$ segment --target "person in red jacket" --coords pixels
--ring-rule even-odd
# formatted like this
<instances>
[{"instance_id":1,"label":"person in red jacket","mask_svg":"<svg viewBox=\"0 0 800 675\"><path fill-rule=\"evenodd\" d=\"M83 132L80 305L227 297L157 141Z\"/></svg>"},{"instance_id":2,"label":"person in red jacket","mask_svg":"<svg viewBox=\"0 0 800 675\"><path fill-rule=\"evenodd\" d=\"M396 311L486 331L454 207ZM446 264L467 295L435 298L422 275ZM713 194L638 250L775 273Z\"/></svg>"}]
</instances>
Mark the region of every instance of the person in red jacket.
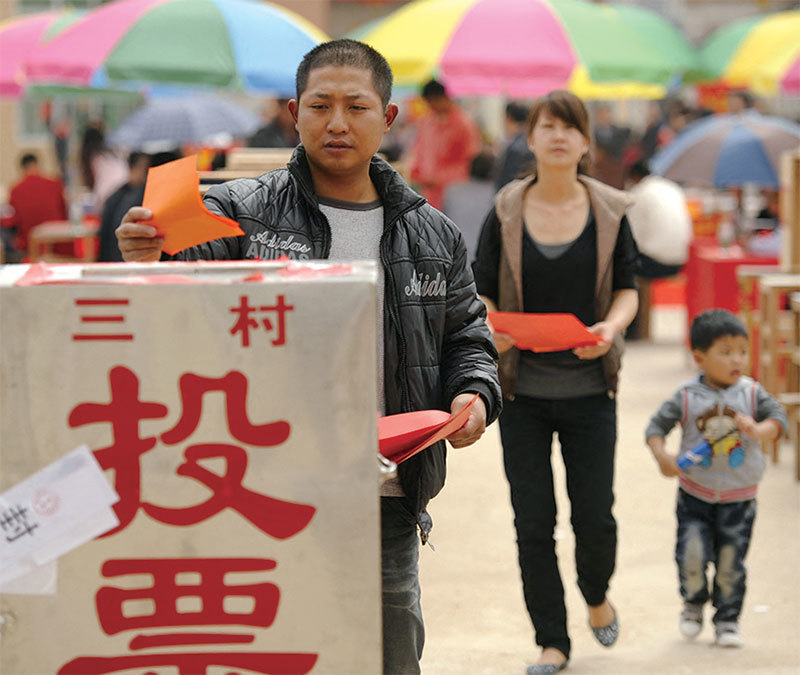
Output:
<instances>
[{"instance_id":1,"label":"person in red jacket","mask_svg":"<svg viewBox=\"0 0 800 675\"><path fill-rule=\"evenodd\" d=\"M411 179L421 193L435 209L443 209L444 190L453 182L469 179L470 161L477 155L481 148L480 131L475 123L448 95L443 85L434 79L423 85L421 95L431 111L418 122L417 133L412 151L411 170Z\"/></svg>"},{"instance_id":2,"label":"person in red jacket","mask_svg":"<svg viewBox=\"0 0 800 675\"><path fill-rule=\"evenodd\" d=\"M34 154L28 153L21 158L22 177L11 189L9 197L9 205L13 208L14 212L10 219L9 225L15 229L16 233L13 246L17 253L25 256L28 252L30 231L36 226L46 221L67 221L67 209L62 182L40 175L38 159Z\"/></svg>"}]
</instances>

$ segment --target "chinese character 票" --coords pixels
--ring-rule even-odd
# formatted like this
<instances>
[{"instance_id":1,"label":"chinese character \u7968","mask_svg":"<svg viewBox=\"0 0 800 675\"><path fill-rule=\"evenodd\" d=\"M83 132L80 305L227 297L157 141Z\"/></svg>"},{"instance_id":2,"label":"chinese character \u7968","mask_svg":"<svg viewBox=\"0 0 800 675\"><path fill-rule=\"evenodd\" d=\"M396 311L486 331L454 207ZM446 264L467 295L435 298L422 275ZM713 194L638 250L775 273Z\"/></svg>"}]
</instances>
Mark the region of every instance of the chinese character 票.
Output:
<instances>
[{"instance_id":1,"label":"chinese character \u7968","mask_svg":"<svg viewBox=\"0 0 800 675\"><path fill-rule=\"evenodd\" d=\"M151 559L109 560L104 563L101 573L106 577L152 574L153 584L143 588L104 586L96 594L97 615L105 634L112 635L126 630L227 625L268 628L276 617L280 594L276 585L267 582L233 585L225 584L225 575L229 573L261 573L275 569L276 563L272 559L248 558L191 559ZM114 673L133 668L177 667L179 675L203 675L212 666L225 667L227 672L247 671L268 674L305 675L315 666L319 654L307 653L265 653L222 651L218 652L143 654L112 657L78 657L61 667L58 675L77 675ZM172 632L164 634L137 635L129 642L130 651L136 651L159 647L219 644L248 644L254 641L253 633ZM145 615L127 616L123 610L124 602L134 600L150 600L155 611ZM253 603L248 612L233 612L225 608L225 599L232 598L248 598ZM200 599L201 611L179 611L179 600L186 597ZM178 574L193 573L197 575L196 583L178 583Z\"/></svg>"}]
</instances>

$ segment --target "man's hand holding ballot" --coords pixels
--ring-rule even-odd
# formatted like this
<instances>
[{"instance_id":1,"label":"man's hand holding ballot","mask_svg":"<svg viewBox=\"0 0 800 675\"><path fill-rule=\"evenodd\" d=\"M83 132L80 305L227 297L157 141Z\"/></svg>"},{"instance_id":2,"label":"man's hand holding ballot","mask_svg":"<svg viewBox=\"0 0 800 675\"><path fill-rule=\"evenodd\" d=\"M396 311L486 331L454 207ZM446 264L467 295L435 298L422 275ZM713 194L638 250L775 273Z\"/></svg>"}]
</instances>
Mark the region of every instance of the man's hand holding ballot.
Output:
<instances>
[{"instance_id":1,"label":"man's hand holding ballot","mask_svg":"<svg viewBox=\"0 0 800 675\"><path fill-rule=\"evenodd\" d=\"M199 193L199 178L196 168L197 156L189 156L161 166L149 169L142 207L134 207L127 212L117 232L119 247L125 261L152 262L160 259L162 250L169 254L174 254L182 250L220 238L243 235L243 231L235 221L210 211L204 205Z\"/></svg>"},{"instance_id":2,"label":"man's hand holding ballot","mask_svg":"<svg viewBox=\"0 0 800 675\"><path fill-rule=\"evenodd\" d=\"M149 209L142 207L132 207L125 215L120 226L116 231L118 243L124 262L154 262L160 260L162 250L164 243L164 237L159 235L158 230L146 222L152 220L153 214Z\"/></svg>"}]
</instances>

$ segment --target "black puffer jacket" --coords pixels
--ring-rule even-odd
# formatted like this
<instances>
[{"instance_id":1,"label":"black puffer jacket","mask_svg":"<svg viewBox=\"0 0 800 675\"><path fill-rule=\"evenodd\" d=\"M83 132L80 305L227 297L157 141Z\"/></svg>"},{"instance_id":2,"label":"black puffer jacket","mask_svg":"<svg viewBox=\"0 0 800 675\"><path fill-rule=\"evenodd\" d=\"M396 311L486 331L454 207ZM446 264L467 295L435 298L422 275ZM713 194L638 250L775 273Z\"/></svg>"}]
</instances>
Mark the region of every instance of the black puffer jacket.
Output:
<instances>
[{"instance_id":1,"label":"black puffer jacket","mask_svg":"<svg viewBox=\"0 0 800 675\"><path fill-rule=\"evenodd\" d=\"M497 352L485 321L485 307L477 296L461 233L454 224L408 187L390 165L375 156L371 162L370 175L383 203L385 224L381 242L381 258L385 271L385 393L386 415L424 409L448 409L453 398L463 392L480 392L487 406L487 424L498 416L502 403L496 367ZM276 259L284 254L292 259L325 259L329 256L331 233L326 216L319 210L304 150L300 145L287 166L253 179L239 179L211 188L204 198L207 209L238 221L246 235L222 239L180 252L176 259ZM444 441L399 465L400 481L423 525L429 520L422 515L428 500L437 494L444 484L446 451Z\"/></svg>"}]
</instances>

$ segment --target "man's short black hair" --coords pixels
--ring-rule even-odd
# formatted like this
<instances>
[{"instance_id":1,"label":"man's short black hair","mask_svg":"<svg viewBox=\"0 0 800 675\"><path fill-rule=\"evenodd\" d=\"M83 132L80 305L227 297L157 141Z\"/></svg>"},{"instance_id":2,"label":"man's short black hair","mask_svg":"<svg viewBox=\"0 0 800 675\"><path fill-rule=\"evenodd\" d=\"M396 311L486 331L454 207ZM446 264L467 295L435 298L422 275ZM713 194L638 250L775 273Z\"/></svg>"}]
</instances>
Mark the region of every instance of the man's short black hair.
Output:
<instances>
[{"instance_id":1,"label":"man's short black hair","mask_svg":"<svg viewBox=\"0 0 800 675\"><path fill-rule=\"evenodd\" d=\"M442 83L434 79L431 79L422 86L421 93L421 97L424 99L447 97L446 89Z\"/></svg>"},{"instance_id":2,"label":"man's short black hair","mask_svg":"<svg viewBox=\"0 0 800 675\"><path fill-rule=\"evenodd\" d=\"M707 351L719 339L725 337L748 337L748 330L742 321L728 310L720 309L712 309L700 313L692 322L690 330L690 342L692 350Z\"/></svg>"},{"instance_id":3,"label":"man's short black hair","mask_svg":"<svg viewBox=\"0 0 800 675\"><path fill-rule=\"evenodd\" d=\"M38 164L38 159L36 155L32 153L26 153L21 157L20 162L20 167L25 170L29 165L34 164Z\"/></svg>"},{"instance_id":4,"label":"man's short black hair","mask_svg":"<svg viewBox=\"0 0 800 675\"><path fill-rule=\"evenodd\" d=\"M174 150L163 151L155 153L149 155L149 167L157 167L170 162L183 158L183 152L179 149L172 149Z\"/></svg>"},{"instance_id":5,"label":"man's short black hair","mask_svg":"<svg viewBox=\"0 0 800 675\"><path fill-rule=\"evenodd\" d=\"M506 117L517 123L522 123L526 122L530 110L530 106L518 101L511 101L506 105L505 112Z\"/></svg>"},{"instance_id":6,"label":"man's short black hair","mask_svg":"<svg viewBox=\"0 0 800 675\"><path fill-rule=\"evenodd\" d=\"M490 179L494 175L495 161L495 156L490 152L486 151L482 151L473 158L470 165L470 177L476 180L485 181Z\"/></svg>"},{"instance_id":7,"label":"man's short black hair","mask_svg":"<svg viewBox=\"0 0 800 675\"><path fill-rule=\"evenodd\" d=\"M349 39L338 39L319 44L311 50L305 54L296 72L296 97L298 101L306 89L309 75L312 70L326 66L348 66L366 69L372 73L373 85L381 100L384 107L388 105L391 99L393 80L393 75L390 67L385 58L377 51L364 43Z\"/></svg>"}]
</instances>

